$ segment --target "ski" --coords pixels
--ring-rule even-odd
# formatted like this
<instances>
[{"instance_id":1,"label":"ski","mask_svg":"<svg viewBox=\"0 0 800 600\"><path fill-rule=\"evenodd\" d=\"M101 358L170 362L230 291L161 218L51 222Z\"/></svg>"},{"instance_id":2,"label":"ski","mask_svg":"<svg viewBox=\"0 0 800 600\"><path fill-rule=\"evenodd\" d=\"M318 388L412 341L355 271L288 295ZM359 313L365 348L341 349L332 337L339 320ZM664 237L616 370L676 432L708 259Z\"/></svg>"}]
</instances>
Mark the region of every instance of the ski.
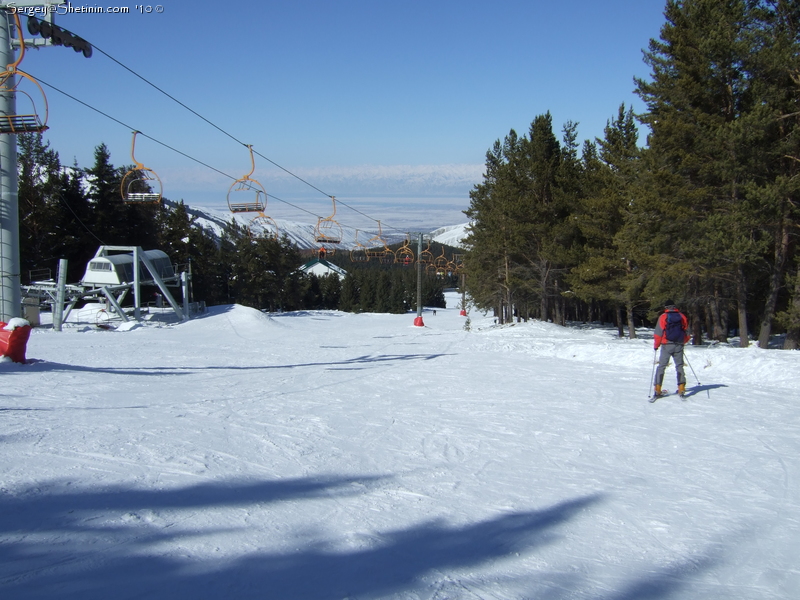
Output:
<instances>
[{"instance_id":1,"label":"ski","mask_svg":"<svg viewBox=\"0 0 800 600\"><path fill-rule=\"evenodd\" d=\"M673 393L671 392L662 390L661 394L651 396L649 399L649 403L654 403L657 399L662 398L673 395L678 396L683 400L686 400L687 396L687 393L681 394L677 391Z\"/></svg>"}]
</instances>

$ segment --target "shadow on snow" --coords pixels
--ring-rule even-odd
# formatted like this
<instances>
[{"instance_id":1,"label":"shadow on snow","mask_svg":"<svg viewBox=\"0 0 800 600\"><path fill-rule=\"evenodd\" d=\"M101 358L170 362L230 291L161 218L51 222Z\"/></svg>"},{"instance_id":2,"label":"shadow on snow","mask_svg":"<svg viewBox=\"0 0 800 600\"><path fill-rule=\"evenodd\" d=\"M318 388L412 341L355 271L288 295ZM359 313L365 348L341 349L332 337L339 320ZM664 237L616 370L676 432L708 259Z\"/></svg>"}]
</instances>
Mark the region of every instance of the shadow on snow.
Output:
<instances>
[{"instance_id":1,"label":"shadow on snow","mask_svg":"<svg viewBox=\"0 0 800 600\"><path fill-rule=\"evenodd\" d=\"M6 492L0 501L0 594L9 598L178 598L274 598L298 600L353 597L374 599L425 587L422 577L441 569L474 568L490 561L529 551L558 540L557 528L603 499L596 495L568 500L543 510L513 513L457 527L438 521L422 523L403 530L377 534L371 548L335 551L321 542L287 552L252 552L220 561L187 555L180 541L217 535L224 529L182 530L180 516L160 510L213 510L219 508L257 506L322 497L344 497L364 493L382 477L331 477L249 483L235 482L196 485L174 490L140 490L117 487L106 490L71 490L67 482L52 482L11 496ZM156 515L164 524L156 525L147 515ZM169 524L169 515L179 522Z\"/></svg>"},{"instance_id":2,"label":"shadow on snow","mask_svg":"<svg viewBox=\"0 0 800 600\"><path fill-rule=\"evenodd\" d=\"M27 365L19 365L18 371L27 372L27 367L33 366L39 371L64 371L91 372L121 375L158 376L171 375L186 376L195 371L216 370L264 370L287 369L306 367L331 367L376 364L390 362L417 361L426 361L451 356L453 354L438 353L432 354L363 355L344 360L300 363L279 365L265 365L243 366L238 365L150 367L132 368L98 367L79 365L74 365L36 360L29 361Z\"/></svg>"}]
</instances>

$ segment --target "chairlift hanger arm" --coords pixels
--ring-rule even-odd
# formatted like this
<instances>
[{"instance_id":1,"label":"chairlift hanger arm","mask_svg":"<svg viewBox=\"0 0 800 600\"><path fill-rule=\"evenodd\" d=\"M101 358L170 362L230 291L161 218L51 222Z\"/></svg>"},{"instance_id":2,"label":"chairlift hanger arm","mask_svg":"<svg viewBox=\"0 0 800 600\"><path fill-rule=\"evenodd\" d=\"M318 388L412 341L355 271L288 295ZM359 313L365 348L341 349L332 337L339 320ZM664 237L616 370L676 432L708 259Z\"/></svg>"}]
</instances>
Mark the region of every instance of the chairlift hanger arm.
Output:
<instances>
[{"instance_id":1,"label":"chairlift hanger arm","mask_svg":"<svg viewBox=\"0 0 800 600\"><path fill-rule=\"evenodd\" d=\"M131 146L131 157L137 169L143 169L144 165L137 160L135 156L135 150L136 136L141 132L137 130L133 130L133 136Z\"/></svg>"}]
</instances>

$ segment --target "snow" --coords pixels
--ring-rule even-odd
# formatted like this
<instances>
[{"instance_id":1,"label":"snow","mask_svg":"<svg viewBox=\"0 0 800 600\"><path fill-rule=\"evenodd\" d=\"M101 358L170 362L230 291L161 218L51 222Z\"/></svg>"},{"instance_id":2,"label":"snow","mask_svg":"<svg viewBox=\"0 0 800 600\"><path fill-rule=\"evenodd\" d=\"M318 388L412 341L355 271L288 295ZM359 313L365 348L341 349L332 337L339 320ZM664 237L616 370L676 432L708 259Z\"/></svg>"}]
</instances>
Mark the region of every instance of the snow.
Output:
<instances>
[{"instance_id":1,"label":"snow","mask_svg":"<svg viewBox=\"0 0 800 600\"><path fill-rule=\"evenodd\" d=\"M720 345L687 348L690 396L647 402L654 357L651 338L617 339L613 328L597 325L558 326L538 321L497 327L491 317L472 311L468 321L459 315L458 296L447 294L448 308L424 312L425 327L412 326L414 315L350 314L332 311L267 314L239 306L216 307L201 318L175 324L166 313L107 330L97 329L94 315L77 312L62 332L35 327L27 346L28 364L0 362L0 598L47 598L426 599L786 599L800 597L799 353ZM675 373L670 366L664 383L674 390Z\"/></svg>"},{"instance_id":2,"label":"snow","mask_svg":"<svg viewBox=\"0 0 800 600\"><path fill-rule=\"evenodd\" d=\"M9 320L2 329L8 331L12 331L19 327L23 327L31 324L26 320L21 318L14 317Z\"/></svg>"},{"instance_id":3,"label":"snow","mask_svg":"<svg viewBox=\"0 0 800 600\"><path fill-rule=\"evenodd\" d=\"M435 242L454 247L463 247L464 238L467 238L469 223L464 223L462 224L442 227L433 231L430 235Z\"/></svg>"}]
</instances>

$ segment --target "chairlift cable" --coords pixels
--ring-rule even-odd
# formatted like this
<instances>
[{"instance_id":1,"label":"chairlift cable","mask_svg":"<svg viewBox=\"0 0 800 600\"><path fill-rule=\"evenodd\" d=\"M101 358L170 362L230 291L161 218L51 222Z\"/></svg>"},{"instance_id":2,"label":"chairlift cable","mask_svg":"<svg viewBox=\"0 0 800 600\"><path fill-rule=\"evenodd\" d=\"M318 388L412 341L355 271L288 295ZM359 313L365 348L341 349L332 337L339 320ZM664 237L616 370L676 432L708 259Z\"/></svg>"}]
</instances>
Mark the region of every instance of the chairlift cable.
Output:
<instances>
[{"instance_id":1,"label":"chairlift cable","mask_svg":"<svg viewBox=\"0 0 800 600\"><path fill-rule=\"evenodd\" d=\"M155 84L97 46L92 44L93 48L127 71L222 133L237 143L247 147L248 145L224 129L202 115ZM254 153L270 163L313 189L330 198L334 197L271 159L258 152ZM182 152L152 137L142 133L142 135L183 156L231 179L236 180L236 178ZM102 111L82 101L52 85L38 79L42 83L110 119L130 129L135 129ZM339 204L373 221L378 220L338 199ZM277 200L314 216L318 216L305 209L298 207L275 196L270 196ZM385 228L400 232L405 232L405 230L390 226L384 223ZM65 29L70 34L77 35Z\"/></svg>"},{"instance_id":2,"label":"chairlift cable","mask_svg":"<svg viewBox=\"0 0 800 600\"><path fill-rule=\"evenodd\" d=\"M139 135L145 137L169 150L174 152L196 163L232 180L237 178L216 168L166 143L143 132L139 131ZM66 92L55 86L40 79L39 81L51 89L58 92L120 125L132 130L137 129ZM318 218L319 216L312 212L304 208L282 199L270 193L270 197L287 205Z\"/></svg>"}]
</instances>

